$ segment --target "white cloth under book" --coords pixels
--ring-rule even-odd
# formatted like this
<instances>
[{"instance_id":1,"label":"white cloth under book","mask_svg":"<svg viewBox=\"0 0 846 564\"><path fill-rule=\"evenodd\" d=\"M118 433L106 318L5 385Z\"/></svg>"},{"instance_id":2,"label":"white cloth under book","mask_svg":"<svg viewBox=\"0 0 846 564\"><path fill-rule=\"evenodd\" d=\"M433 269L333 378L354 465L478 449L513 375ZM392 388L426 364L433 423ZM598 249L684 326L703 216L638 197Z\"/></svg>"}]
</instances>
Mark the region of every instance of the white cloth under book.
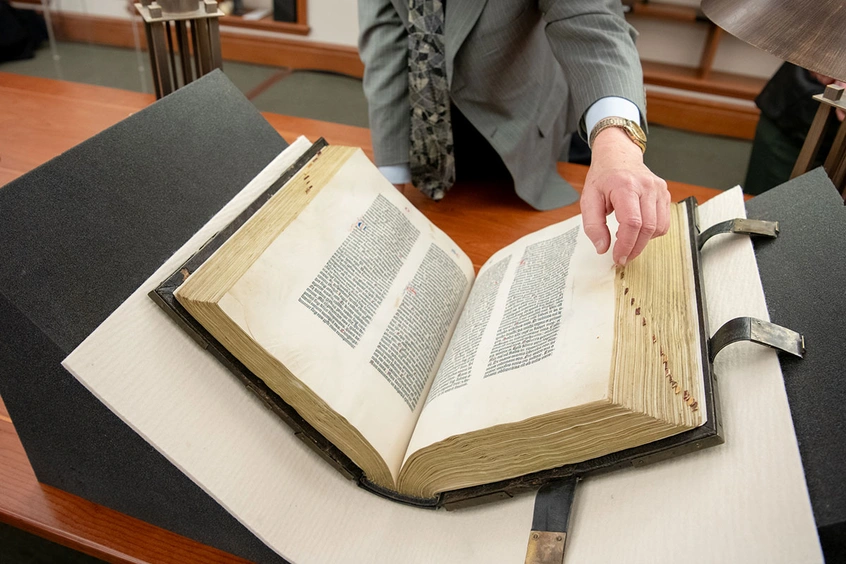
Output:
<instances>
[{"instance_id":1,"label":"white cloth under book","mask_svg":"<svg viewBox=\"0 0 846 564\"><path fill-rule=\"evenodd\" d=\"M523 562L532 520L533 494L456 512L422 510L387 501L356 487L303 445L283 423L221 365L169 319L146 295L270 184L310 144L302 138L281 155L148 280L64 361L64 366L115 413L276 552L295 563L356 562L462 562ZM726 444L643 468L626 470L584 480L578 488L567 541L566 562L723 563L731 562L814 563L822 560L777 357L772 350L739 343L721 352L714 367L719 385ZM740 315L769 318L749 239L727 235L709 242L702 256L710 331ZM699 208L702 229L725 219L745 216L741 191L736 187Z\"/></svg>"}]
</instances>

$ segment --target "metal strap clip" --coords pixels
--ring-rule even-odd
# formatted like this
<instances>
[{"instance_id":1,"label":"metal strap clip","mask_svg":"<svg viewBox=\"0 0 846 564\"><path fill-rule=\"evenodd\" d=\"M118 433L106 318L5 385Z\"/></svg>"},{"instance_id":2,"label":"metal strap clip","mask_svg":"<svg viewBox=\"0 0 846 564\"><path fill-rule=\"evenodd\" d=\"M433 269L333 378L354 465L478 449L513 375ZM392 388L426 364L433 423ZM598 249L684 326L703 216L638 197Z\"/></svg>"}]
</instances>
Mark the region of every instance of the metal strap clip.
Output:
<instances>
[{"instance_id":1,"label":"metal strap clip","mask_svg":"<svg viewBox=\"0 0 846 564\"><path fill-rule=\"evenodd\" d=\"M712 363L717 354L728 345L740 341L750 341L777 349L798 357L802 358L805 352L804 338L801 334L773 323L750 317L739 317L725 323L714 335L709 342L709 358Z\"/></svg>"},{"instance_id":2,"label":"metal strap clip","mask_svg":"<svg viewBox=\"0 0 846 564\"><path fill-rule=\"evenodd\" d=\"M525 564L563 564L566 533L560 532L536 531L531 531L525 560Z\"/></svg>"},{"instance_id":3,"label":"metal strap clip","mask_svg":"<svg viewBox=\"0 0 846 564\"><path fill-rule=\"evenodd\" d=\"M748 234L751 236L763 236L772 238L776 238L779 232L779 222L741 218L737 218L716 224L707 229L699 235L698 242L698 248L701 250L705 243L714 235L730 233L743 234Z\"/></svg>"}]
</instances>

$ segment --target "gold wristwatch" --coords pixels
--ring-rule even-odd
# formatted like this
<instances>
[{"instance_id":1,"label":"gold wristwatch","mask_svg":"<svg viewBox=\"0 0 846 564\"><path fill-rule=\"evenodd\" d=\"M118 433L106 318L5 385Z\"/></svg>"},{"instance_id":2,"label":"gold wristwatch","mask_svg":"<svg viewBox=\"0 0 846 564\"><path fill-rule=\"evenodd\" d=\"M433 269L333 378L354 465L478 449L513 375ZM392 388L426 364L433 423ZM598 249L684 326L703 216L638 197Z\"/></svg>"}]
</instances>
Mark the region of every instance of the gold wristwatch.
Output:
<instances>
[{"instance_id":1,"label":"gold wristwatch","mask_svg":"<svg viewBox=\"0 0 846 564\"><path fill-rule=\"evenodd\" d=\"M614 116L604 118L598 121L590 133L589 142L591 148L595 139L599 132L609 127L618 127L625 131L631 140L645 153L647 139L645 133L638 123L628 119Z\"/></svg>"}]
</instances>

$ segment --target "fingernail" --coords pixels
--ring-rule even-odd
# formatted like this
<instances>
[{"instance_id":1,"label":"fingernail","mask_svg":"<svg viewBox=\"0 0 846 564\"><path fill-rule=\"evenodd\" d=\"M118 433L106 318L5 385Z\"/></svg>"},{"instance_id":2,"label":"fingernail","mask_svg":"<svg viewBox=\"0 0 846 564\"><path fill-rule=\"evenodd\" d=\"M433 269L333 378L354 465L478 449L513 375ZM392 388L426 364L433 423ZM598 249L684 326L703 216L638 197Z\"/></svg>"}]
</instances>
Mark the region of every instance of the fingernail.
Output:
<instances>
[{"instance_id":1,"label":"fingernail","mask_svg":"<svg viewBox=\"0 0 846 564\"><path fill-rule=\"evenodd\" d=\"M601 242L597 242L594 242L595 248L598 254L602 254L603 251Z\"/></svg>"},{"instance_id":2,"label":"fingernail","mask_svg":"<svg viewBox=\"0 0 846 564\"><path fill-rule=\"evenodd\" d=\"M628 257L626 256L622 256L619 262L620 267L621 266L625 266L627 262Z\"/></svg>"}]
</instances>

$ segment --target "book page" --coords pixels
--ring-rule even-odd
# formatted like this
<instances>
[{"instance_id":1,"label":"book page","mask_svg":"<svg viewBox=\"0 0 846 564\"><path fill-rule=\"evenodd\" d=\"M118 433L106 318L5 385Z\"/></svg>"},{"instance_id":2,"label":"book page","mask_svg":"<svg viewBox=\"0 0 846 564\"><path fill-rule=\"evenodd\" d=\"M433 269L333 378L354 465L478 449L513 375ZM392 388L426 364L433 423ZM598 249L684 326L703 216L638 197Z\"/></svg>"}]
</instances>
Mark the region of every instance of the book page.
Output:
<instances>
[{"instance_id":1,"label":"book page","mask_svg":"<svg viewBox=\"0 0 846 564\"><path fill-rule=\"evenodd\" d=\"M610 361L614 332L614 265L610 252L599 256L583 232L580 216L529 235L493 255L480 271L441 367L434 381L408 450L409 454L423 447L451 436L506 423L522 420L532 416L607 398ZM612 234L616 226L609 224Z\"/></svg>"},{"instance_id":2,"label":"book page","mask_svg":"<svg viewBox=\"0 0 846 564\"><path fill-rule=\"evenodd\" d=\"M255 341L358 430L382 456L396 476L426 393L475 276L471 261L455 244L418 211L381 175L361 151L354 153L315 198L264 252L219 302L221 309Z\"/></svg>"}]
</instances>

